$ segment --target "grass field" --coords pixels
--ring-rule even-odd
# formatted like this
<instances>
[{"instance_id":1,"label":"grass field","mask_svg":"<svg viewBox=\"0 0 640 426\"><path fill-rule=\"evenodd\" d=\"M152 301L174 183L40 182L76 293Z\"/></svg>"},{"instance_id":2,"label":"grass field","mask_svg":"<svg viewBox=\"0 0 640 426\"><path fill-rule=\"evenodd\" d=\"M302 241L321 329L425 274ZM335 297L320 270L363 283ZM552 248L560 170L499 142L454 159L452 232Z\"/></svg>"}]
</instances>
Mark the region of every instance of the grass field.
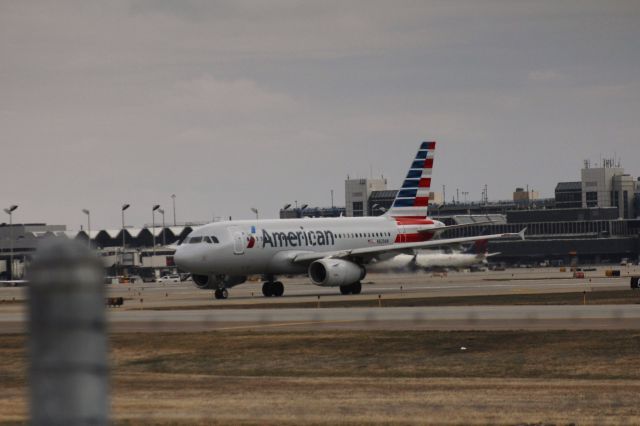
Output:
<instances>
[{"instance_id":1,"label":"grass field","mask_svg":"<svg viewBox=\"0 0 640 426\"><path fill-rule=\"evenodd\" d=\"M320 332L225 332L162 334L119 334L111 337L113 419L119 423L210 424L533 424L640 424L640 331L455 332L324 331ZM24 336L0 335L0 419L4 422L26 421Z\"/></svg>"}]
</instances>

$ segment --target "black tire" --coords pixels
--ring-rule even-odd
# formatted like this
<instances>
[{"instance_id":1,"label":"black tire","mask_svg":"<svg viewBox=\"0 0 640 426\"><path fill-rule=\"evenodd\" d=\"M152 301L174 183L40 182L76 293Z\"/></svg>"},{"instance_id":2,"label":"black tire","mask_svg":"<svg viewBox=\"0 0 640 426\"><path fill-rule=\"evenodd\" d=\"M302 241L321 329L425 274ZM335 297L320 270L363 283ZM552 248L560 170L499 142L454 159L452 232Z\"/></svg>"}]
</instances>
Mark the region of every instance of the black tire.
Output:
<instances>
[{"instance_id":1,"label":"black tire","mask_svg":"<svg viewBox=\"0 0 640 426\"><path fill-rule=\"evenodd\" d=\"M345 286L340 286L340 290L341 294L346 295L347 295L351 293L351 286L349 285Z\"/></svg>"},{"instance_id":2,"label":"black tire","mask_svg":"<svg viewBox=\"0 0 640 426\"><path fill-rule=\"evenodd\" d=\"M352 294L356 295L361 293L362 286L360 282L358 282L351 285L351 294Z\"/></svg>"},{"instance_id":3,"label":"black tire","mask_svg":"<svg viewBox=\"0 0 640 426\"><path fill-rule=\"evenodd\" d=\"M264 282L262 288L262 292L265 297L271 297L273 294L273 283L269 282Z\"/></svg>"},{"instance_id":4,"label":"black tire","mask_svg":"<svg viewBox=\"0 0 640 426\"><path fill-rule=\"evenodd\" d=\"M282 282L275 282L272 287L273 289L273 295L277 297L281 297L284 293L284 286Z\"/></svg>"},{"instance_id":5,"label":"black tire","mask_svg":"<svg viewBox=\"0 0 640 426\"><path fill-rule=\"evenodd\" d=\"M215 300L216 299L221 299L222 297L222 293L221 289L216 289L214 293Z\"/></svg>"}]
</instances>

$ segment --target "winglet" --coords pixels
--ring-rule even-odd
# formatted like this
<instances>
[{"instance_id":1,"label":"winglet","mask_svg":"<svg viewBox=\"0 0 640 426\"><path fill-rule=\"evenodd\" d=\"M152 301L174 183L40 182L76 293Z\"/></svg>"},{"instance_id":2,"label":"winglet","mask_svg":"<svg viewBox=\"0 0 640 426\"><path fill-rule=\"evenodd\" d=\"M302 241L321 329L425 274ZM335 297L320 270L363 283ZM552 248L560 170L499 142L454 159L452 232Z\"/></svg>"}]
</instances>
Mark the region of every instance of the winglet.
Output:
<instances>
[{"instance_id":1,"label":"winglet","mask_svg":"<svg viewBox=\"0 0 640 426\"><path fill-rule=\"evenodd\" d=\"M527 229L526 227L524 228L519 232L518 231L518 236L522 239L520 240L525 240L525 233Z\"/></svg>"}]
</instances>

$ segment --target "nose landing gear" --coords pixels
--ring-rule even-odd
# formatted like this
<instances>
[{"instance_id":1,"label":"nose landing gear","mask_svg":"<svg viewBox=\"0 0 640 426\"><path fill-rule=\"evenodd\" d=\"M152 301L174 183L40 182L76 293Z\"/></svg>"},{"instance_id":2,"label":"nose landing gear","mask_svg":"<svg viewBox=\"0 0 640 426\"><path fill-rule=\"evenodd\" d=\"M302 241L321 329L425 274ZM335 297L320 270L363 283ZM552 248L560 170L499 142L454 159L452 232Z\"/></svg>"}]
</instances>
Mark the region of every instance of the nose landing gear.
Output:
<instances>
[{"instance_id":1,"label":"nose landing gear","mask_svg":"<svg viewBox=\"0 0 640 426\"><path fill-rule=\"evenodd\" d=\"M262 290L264 296L269 297L273 296L278 297L282 296L284 292L284 287L282 282L276 281L274 282L268 281L263 283Z\"/></svg>"},{"instance_id":2,"label":"nose landing gear","mask_svg":"<svg viewBox=\"0 0 640 426\"><path fill-rule=\"evenodd\" d=\"M228 290L224 288L222 289L216 289L214 293L215 300L216 299L227 299L228 297Z\"/></svg>"}]
</instances>

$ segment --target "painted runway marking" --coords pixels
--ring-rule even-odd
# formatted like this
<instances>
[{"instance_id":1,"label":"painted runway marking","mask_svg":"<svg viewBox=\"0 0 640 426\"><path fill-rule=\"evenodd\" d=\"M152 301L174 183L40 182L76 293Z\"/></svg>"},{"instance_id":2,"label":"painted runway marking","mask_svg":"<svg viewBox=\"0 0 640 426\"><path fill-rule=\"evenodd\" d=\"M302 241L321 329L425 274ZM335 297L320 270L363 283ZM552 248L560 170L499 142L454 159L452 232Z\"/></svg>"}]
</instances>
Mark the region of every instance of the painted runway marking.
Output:
<instances>
[{"instance_id":1,"label":"painted runway marking","mask_svg":"<svg viewBox=\"0 0 640 426\"><path fill-rule=\"evenodd\" d=\"M266 328L281 327L303 325L333 324L338 323L345 323L362 322L362 320L337 320L333 321L316 321L294 322L287 323L265 324L258 324L238 326L227 327L217 328L215 330L221 331L229 330L233 330L251 328Z\"/></svg>"}]
</instances>

